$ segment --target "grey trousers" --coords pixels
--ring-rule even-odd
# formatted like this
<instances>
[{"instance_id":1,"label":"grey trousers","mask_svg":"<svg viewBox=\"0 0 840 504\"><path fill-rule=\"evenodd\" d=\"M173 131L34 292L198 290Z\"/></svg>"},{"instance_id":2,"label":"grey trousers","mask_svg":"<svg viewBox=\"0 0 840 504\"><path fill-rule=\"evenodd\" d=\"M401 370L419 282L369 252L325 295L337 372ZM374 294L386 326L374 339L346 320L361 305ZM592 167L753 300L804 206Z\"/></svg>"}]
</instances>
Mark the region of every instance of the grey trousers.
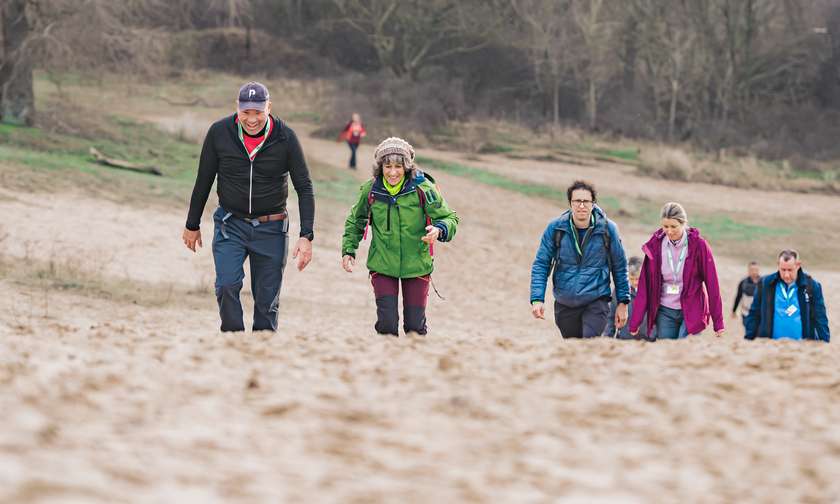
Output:
<instances>
[{"instance_id":1,"label":"grey trousers","mask_svg":"<svg viewBox=\"0 0 840 504\"><path fill-rule=\"evenodd\" d=\"M610 312L609 301L604 299L598 299L586 305L578 307L569 307L562 305L555 301L555 322L564 338L590 338L602 335L607 323Z\"/></svg>"}]
</instances>

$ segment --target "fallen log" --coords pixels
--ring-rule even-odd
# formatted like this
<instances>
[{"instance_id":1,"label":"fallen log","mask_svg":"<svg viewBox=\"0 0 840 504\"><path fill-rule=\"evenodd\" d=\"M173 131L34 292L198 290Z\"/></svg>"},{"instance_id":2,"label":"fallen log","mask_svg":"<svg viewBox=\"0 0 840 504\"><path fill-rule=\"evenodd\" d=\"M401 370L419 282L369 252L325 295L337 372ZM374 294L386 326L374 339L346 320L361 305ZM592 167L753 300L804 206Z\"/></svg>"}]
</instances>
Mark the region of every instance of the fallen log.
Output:
<instances>
[{"instance_id":1,"label":"fallen log","mask_svg":"<svg viewBox=\"0 0 840 504\"><path fill-rule=\"evenodd\" d=\"M89 153L93 156L97 163L114 168L135 171L159 176L163 176L163 172L158 168L154 166L136 164L123 160L109 158L93 147L89 147Z\"/></svg>"},{"instance_id":2,"label":"fallen log","mask_svg":"<svg viewBox=\"0 0 840 504\"><path fill-rule=\"evenodd\" d=\"M181 106L188 107L195 106L212 107L207 101L200 97L194 99L189 101L178 101L172 100L164 96L159 96L160 99L164 101L169 105L174 106Z\"/></svg>"}]
</instances>

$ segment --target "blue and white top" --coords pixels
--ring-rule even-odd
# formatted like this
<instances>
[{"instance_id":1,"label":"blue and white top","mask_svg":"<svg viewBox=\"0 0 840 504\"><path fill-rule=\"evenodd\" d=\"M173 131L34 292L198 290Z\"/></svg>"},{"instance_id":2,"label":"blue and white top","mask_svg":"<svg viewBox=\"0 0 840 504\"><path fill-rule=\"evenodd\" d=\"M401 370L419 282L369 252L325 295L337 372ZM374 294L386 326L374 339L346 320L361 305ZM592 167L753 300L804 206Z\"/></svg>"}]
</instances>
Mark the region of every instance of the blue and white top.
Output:
<instances>
[{"instance_id":1,"label":"blue and white top","mask_svg":"<svg viewBox=\"0 0 840 504\"><path fill-rule=\"evenodd\" d=\"M801 313L797 291L797 286L795 282L788 287L781 279L777 284L775 298L775 303L773 327L773 339L786 339L801 340L803 331Z\"/></svg>"}]
</instances>

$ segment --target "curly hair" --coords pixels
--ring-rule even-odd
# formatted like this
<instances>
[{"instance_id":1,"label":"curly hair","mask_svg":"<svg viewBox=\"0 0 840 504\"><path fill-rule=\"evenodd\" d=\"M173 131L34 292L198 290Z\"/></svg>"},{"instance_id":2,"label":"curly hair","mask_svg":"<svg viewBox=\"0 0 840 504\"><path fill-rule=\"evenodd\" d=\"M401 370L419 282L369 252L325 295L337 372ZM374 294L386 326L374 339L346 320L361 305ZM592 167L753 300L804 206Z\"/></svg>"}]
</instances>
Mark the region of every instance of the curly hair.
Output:
<instances>
[{"instance_id":1,"label":"curly hair","mask_svg":"<svg viewBox=\"0 0 840 504\"><path fill-rule=\"evenodd\" d=\"M414 173L416 166L412 165L406 169L406 165L404 156L400 154L388 154L378 163L374 163L373 168L373 174L374 178L380 178L383 174L383 165L388 162L395 162L400 164L404 167L406 180L410 180L414 177Z\"/></svg>"},{"instance_id":2,"label":"curly hair","mask_svg":"<svg viewBox=\"0 0 840 504\"><path fill-rule=\"evenodd\" d=\"M597 203L597 191L591 183L581 180L576 180L572 185L567 188L567 198L570 205L572 198L572 193L576 190L587 190L591 195L593 203Z\"/></svg>"}]
</instances>

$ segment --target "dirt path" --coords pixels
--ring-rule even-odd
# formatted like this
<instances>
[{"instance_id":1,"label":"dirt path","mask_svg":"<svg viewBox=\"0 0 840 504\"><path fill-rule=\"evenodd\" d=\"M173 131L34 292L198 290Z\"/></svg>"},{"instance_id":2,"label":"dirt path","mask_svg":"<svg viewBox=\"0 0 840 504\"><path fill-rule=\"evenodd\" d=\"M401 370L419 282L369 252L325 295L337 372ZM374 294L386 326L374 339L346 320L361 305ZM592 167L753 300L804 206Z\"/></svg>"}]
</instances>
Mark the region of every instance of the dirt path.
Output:
<instances>
[{"instance_id":1,"label":"dirt path","mask_svg":"<svg viewBox=\"0 0 840 504\"><path fill-rule=\"evenodd\" d=\"M375 308L364 268L351 275L339 271L339 241L346 205L319 198L314 263L302 274L287 266L281 305L281 330L275 335L217 333L208 217L204 218L206 247L194 256L179 241L184 214L119 205L68 193L44 200L33 195L0 193L5 233L2 254L13 261L50 261L123 283L177 292L170 304L150 305L79 290L51 291L48 312L39 303L44 293L38 283L0 278L0 412L0 502L391 502L692 501L823 502L840 500L840 413L839 346L742 342L737 324L722 341L705 334L684 342L648 344L607 340L580 342L560 340L552 323L532 321L527 307L529 268L540 232L560 210L550 201L534 199L443 173L436 175L463 222L455 242L438 247L436 282L446 300L430 299L431 336L422 340L381 338L371 331ZM304 138L308 157L342 167L348 154L341 143ZM838 273L817 271L827 290L833 328L837 336ZM744 266L718 252L723 286L734 286ZM611 191L628 191L613 172L586 172ZM354 175L363 181L373 148L366 144L360 151L362 169ZM640 243L645 234L628 225L624 243ZM552 168L540 165L533 172L548 177ZM451 154L426 151L422 154L444 159ZM625 184L640 182L625 174Z\"/></svg>"}]
</instances>

